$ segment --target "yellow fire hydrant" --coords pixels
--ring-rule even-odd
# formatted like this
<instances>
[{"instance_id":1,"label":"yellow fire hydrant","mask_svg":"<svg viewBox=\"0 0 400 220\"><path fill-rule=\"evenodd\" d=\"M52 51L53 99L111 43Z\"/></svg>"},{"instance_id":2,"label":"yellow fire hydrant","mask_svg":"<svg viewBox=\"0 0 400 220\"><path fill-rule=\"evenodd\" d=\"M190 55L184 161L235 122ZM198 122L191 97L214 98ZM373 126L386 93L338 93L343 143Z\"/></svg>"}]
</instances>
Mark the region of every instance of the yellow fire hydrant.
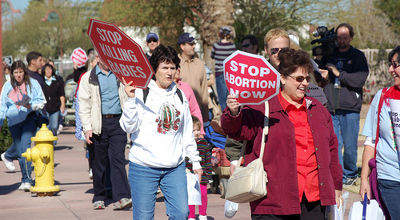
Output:
<instances>
[{"instance_id":1,"label":"yellow fire hydrant","mask_svg":"<svg viewBox=\"0 0 400 220\"><path fill-rule=\"evenodd\" d=\"M47 128L46 124L42 124L41 128L36 134L36 136L30 139L35 142L35 146L31 148L28 148L26 152L21 155L29 161L32 161L34 167L35 177L35 186L30 188L31 193L36 193L40 196L54 195L55 193L60 191L59 185L54 185L54 148L53 144L58 138Z\"/></svg>"}]
</instances>

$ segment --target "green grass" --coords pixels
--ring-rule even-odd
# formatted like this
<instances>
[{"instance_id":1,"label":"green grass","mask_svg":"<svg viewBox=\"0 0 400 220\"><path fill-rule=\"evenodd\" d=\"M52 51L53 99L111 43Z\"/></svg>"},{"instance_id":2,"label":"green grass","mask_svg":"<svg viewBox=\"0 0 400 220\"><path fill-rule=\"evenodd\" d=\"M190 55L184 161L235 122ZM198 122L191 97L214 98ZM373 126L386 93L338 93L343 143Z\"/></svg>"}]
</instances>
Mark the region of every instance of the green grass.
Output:
<instances>
[{"instance_id":1,"label":"green grass","mask_svg":"<svg viewBox=\"0 0 400 220\"><path fill-rule=\"evenodd\" d=\"M11 145L13 141L12 137L7 125L7 120L4 120L3 126L0 133L0 154L6 151Z\"/></svg>"}]
</instances>

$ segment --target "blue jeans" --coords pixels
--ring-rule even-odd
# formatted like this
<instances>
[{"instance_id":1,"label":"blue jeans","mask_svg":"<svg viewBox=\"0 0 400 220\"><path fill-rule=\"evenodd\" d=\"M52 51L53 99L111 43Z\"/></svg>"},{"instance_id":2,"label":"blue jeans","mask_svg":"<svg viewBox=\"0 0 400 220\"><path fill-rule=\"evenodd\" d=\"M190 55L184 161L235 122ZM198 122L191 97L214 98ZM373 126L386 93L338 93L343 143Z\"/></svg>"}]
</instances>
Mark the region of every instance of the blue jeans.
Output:
<instances>
[{"instance_id":1,"label":"blue jeans","mask_svg":"<svg viewBox=\"0 0 400 220\"><path fill-rule=\"evenodd\" d=\"M48 128L52 132L54 136L57 136L57 132L59 125L60 111L59 111L52 113L48 113L49 117L49 121Z\"/></svg>"},{"instance_id":2,"label":"blue jeans","mask_svg":"<svg viewBox=\"0 0 400 220\"><path fill-rule=\"evenodd\" d=\"M400 220L400 211L399 207L400 201L400 182L388 180L380 179L378 181L379 190L384 203L390 215L392 220Z\"/></svg>"},{"instance_id":3,"label":"blue jeans","mask_svg":"<svg viewBox=\"0 0 400 220\"><path fill-rule=\"evenodd\" d=\"M27 149L31 147L31 137L33 137L36 131L36 123L34 118L34 114L30 114L23 122L9 127L13 140L13 144L6 152L6 157L12 159L18 159L22 175L21 183L27 182L32 183L31 175L32 169L31 162L27 162L25 158L20 155L25 152Z\"/></svg>"},{"instance_id":4,"label":"blue jeans","mask_svg":"<svg viewBox=\"0 0 400 220\"><path fill-rule=\"evenodd\" d=\"M337 110L334 115L331 113L334 130L338 140L339 161L343 168L343 179L349 178L353 178L358 176L357 160L358 135L359 131L360 113L351 111L343 110ZM342 155L342 149L344 146L344 152Z\"/></svg>"},{"instance_id":5,"label":"blue jeans","mask_svg":"<svg viewBox=\"0 0 400 220\"><path fill-rule=\"evenodd\" d=\"M228 94L228 90L224 79L224 75L222 74L216 77L216 87L218 95L218 100L222 111L227 107L226 102Z\"/></svg>"},{"instance_id":6,"label":"blue jeans","mask_svg":"<svg viewBox=\"0 0 400 220\"><path fill-rule=\"evenodd\" d=\"M133 219L146 220L154 219L154 212L158 185L165 197L167 215L169 219L178 220L186 220L189 214L185 164L184 162L174 168L152 168L143 166L130 162L129 167L129 180L131 188L131 193L133 205Z\"/></svg>"}]
</instances>

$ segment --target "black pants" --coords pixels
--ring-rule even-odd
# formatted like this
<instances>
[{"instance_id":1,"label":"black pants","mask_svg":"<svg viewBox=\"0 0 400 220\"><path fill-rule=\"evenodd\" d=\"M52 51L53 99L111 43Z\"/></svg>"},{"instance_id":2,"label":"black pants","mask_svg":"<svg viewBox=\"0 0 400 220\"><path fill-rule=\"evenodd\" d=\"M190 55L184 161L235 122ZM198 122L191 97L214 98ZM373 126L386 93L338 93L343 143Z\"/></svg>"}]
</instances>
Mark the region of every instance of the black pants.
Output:
<instances>
[{"instance_id":1,"label":"black pants","mask_svg":"<svg viewBox=\"0 0 400 220\"><path fill-rule=\"evenodd\" d=\"M312 202L308 202L304 194L303 195L301 204L301 214L299 215L261 215L254 214L256 215L251 215L252 220L324 220L325 218L325 211L326 207L320 205L320 201Z\"/></svg>"},{"instance_id":2,"label":"black pants","mask_svg":"<svg viewBox=\"0 0 400 220\"><path fill-rule=\"evenodd\" d=\"M114 202L124 198L131 198L130 190L125 167L125 149L127 138L126 133L120 128L119 121L120 117L108 118L103 117L102 122L102 130L100 135L93 135L92 139L94 147L92 170L93 174L93 185L94 193L93 202L98 201L104 201L106 197L106 190L105 186L106 182L106 168L108 160L110 164L110 176L112 188L112 196Z\"/></svg>"}]
</instances>

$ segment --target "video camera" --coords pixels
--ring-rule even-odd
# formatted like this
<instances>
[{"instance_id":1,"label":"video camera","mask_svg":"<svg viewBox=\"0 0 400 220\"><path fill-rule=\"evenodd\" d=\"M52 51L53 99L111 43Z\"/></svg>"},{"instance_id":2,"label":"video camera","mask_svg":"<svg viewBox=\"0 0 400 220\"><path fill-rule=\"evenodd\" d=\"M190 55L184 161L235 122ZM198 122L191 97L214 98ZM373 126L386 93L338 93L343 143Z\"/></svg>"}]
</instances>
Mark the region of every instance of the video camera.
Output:
<instances>
[{"instance_id":1,"label":"video camera","mask_svg":"<svg viewBox=\"0 0 400 220\"><path fill-rule=\"evenodd\" d=\"M330 31L326 26L319 26L316 31L313 32L313 36L316 37L321 37L318 39L316 39L312 41L311 42L312 45L316 43L320 43L321 45L313 47L312 50L312 55L315 56L321 56L325 57L331 55L334 51L337 46L336 38L336 34L333 27Z\"/></svg>"}]
</instances>

